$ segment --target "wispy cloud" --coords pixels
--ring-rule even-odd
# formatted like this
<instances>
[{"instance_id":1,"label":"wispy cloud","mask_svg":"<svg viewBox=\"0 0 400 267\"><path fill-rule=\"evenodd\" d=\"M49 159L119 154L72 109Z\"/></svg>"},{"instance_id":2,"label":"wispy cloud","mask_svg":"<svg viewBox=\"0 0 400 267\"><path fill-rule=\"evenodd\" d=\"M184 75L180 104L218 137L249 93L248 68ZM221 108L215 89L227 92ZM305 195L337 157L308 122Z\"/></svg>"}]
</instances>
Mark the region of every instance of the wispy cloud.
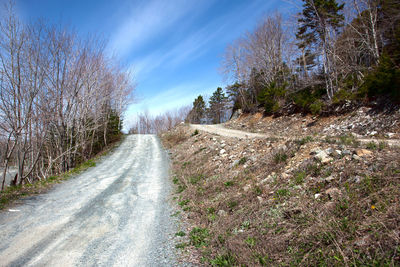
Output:
<instances>
[{"instance_id":1,"label":"wispy cloud","mask_svg":"<svg viewBox=\"0 0 400 267\"><path fill-rule=\"evenodd\" d=\"M115 33L111 38L109 48L110 52L114 52L118 55L122 57L147 43L174 25L187 15L194 9L206 7L210 2L203 1L198 3L190 1L178 0L174 1L154 0L150 0L132 7L127 18L123 18Z\"/></svg>"}]
</instances>

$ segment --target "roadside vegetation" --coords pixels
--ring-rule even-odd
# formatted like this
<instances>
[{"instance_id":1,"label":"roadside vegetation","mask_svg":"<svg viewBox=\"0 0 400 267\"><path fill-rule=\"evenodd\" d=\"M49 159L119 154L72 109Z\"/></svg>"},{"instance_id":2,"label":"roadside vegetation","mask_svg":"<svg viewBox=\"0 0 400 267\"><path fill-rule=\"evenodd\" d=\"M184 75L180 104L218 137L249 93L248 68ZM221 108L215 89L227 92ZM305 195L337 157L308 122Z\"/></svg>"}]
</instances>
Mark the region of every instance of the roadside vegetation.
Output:
<instances>
[{"instance_id":1,"label":"roadside vegetation","mask_svg":"<svg viewBox=\"0 0 400 267\"><path fill-rule=\"evenodd\" d=\"M194 250L199 252L199 260L202 264L216 266L396 266L400 264L400 249L398 236L400 207L400 172L399 147L375 146L360 143L348 135L330 137L329 142L317 135L304 137L290 141L276 138L241 140L199 132L194 135L194 130L182 125L162 135L164 145L170 149L173 169L173 182L175 186L175 198L182 211L183 216L192 227L187 231L188 241L178 244L177 248L188 252ZM268 126L273 127L278 122L270 121Z\"/></svg>"}]
</instances>

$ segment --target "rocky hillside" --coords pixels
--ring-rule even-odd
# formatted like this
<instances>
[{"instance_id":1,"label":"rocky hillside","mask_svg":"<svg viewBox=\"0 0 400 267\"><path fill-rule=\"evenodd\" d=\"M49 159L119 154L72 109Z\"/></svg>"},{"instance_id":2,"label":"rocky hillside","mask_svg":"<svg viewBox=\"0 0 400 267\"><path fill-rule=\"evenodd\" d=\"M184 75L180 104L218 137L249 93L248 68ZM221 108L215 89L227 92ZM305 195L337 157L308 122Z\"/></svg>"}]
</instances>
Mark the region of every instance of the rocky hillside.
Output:
<instances>
[{"instance_id":1,"label":"rocky hillside","mask_svg":"<svg viewBox=\"0 0 400 267\"><path fill-rule=\"evenodd\" d=\"M226 123L224 127L260 133L266 136L242 138L229 137L194 129L187 125L182 125L162 135L165 146L170 149L173 171L172 178L176 186L176 200L182 211L182 216L189 227L176 234L181 241L177 247L185 251L193 258L193 251L198 251L198 258L192 260L203 265L232 266L400 266L400 154L399 143L400 109L386 114L363 107L349 114L332 117L317 117L294 115L276 118L264 117L260 114L242 116Z\"/></svg>"}]
</instances>

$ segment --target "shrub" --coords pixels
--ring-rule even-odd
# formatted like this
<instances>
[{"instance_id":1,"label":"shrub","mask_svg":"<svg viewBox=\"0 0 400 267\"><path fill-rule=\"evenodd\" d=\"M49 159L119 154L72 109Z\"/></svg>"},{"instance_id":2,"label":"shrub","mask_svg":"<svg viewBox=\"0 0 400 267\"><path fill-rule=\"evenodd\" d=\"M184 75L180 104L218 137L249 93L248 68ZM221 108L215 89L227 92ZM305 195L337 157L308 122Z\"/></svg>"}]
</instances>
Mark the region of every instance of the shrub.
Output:
<instances>
[{"instance_id":1,"label":"shrub","mask_svg":"<svg viewBox=\"0 0 400 267\"><path fill-rule=\"evenodd\" d=\"M280 109L279 100L280 100L285 96L286 92L286 85L284 84L280 86L275 82L276 81L272 82L259 93L257 99L259 103L263 105L265 109L265 113L270 114L276 112Z\"/></svg>"},{"instance_id":2,"label":"shrub","mask_svg":"<svg viewBox=\"0 0 400 267\"><path fill-rule=\"evenodd\" d=\"M247 159L248 158L244 157L240 159L238 163L239 165L243 165L247 160Z\"/></svg>"},{"instance_id":3,"label":"shrub","mask_svg":"<svg viewBox=\"0 0 400 267\"><path fill-rule=\"evenodd\" d=\"M400 69L392 62L391 58L387 55L383 54L380 58L379 64L375 70L367 75L364 80L364 83L361 87L359 93L362 94L366 94L370 97L378 96L385 94L389 94L396 99L400 101Z\"/></svg>"},{"instance_id":4,"label":"shrub","mask_svg":"<svg viewBox=\"0 0 400 267\"><path fill-rule=\"evenodd\" d=\"M198 135L199 133L200 132L196 129L192 135L191 134L192 137Z\"/></svg>"},{"instance_id":5,"label":"shrub","mask_svg":"<svg viewBox=\"0 0 400 267\"><path fill-rule=\"evenodd\" d=\"M286 162L288 157L288 155L283 151L278 151L274 156L274 160L276 164L283 163L281 162Z\"/></svg>"},{"instance_id":6,"label":"shrub","mask_svg":"<svg viewBox=\"0 0 400 267\"><path fill-rule=\"evenodd\" d=\"M323 102L321 100L317 100L309 106L309 108L312 114L315 115L320 114L323 106Z\"/></svg>"}]
</instances>

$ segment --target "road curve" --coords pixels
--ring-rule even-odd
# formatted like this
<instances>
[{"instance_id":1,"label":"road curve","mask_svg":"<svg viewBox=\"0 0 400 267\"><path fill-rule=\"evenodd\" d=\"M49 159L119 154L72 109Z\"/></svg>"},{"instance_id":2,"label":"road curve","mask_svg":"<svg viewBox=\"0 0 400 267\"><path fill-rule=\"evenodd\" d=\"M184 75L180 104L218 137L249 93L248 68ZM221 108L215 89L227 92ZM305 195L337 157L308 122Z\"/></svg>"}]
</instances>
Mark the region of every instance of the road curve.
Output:
<instances>
[{"instance_id":1,"label":"road curve","mask_svg":"<svg viewBox=\"0 0 400 267\"><path fill-rule=\"evenodd\" d=\"M266 135L267 134L252 133L238 130L230 129L225 128L222 124L207 125L195 124L190 124L191 128L211 133L223 136L237 138L244 138L242 139L249 138L266 138L270 136Z\"/></svg>"},{"instance_id":2,"label":"road curve","mask_svg":"<svg viewBox=\"0 0 400 267\"><path fill-rule=\"evenodd\" d=\"M64 183L57 186L48 193L23 200L22 204L0 214L0 266L176 266L174 251L171 239L175 229L170 217L171 209L166 199L169 192L168 171L168 158L157 137L153 135L129 135L113 154L106 157L93 168Z\"/></svg>"}]
</instances>

